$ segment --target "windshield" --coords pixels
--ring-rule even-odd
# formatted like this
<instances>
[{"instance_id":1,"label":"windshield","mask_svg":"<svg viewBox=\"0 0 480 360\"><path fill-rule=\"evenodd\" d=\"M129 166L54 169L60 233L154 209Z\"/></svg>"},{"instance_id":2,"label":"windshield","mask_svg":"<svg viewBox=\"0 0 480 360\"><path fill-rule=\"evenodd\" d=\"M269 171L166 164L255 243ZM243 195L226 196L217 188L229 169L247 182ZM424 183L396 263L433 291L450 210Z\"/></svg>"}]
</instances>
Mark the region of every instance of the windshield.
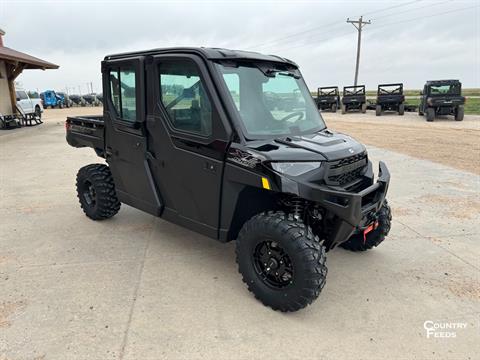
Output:
<instances>
[{"instance_id":1,"label":"windshield","mask_svg":"<svg viewBox=\"0 0 480 360\"><path fill-rule=\"evenodd\" d=\"M280 71L276 69L265 69L262 64L262 70L253 64L234 66L218 64L226 85L241 119L248 138L257 138L285 136L311 133L319 131L325 128L325 124L315 105L307 87L299 75L298 71Z\"/></svg>"},{"instance_id":2,"label":"windshield","mask_svg":"<svg viewBox=\"0 0 480 360\"><path fill-rule=\"evenodd\" d=\"M449 85L431 85L430 88L430 95L459 95L460 93L460 84L451 84Z\"/></svg>"}]
</instances>

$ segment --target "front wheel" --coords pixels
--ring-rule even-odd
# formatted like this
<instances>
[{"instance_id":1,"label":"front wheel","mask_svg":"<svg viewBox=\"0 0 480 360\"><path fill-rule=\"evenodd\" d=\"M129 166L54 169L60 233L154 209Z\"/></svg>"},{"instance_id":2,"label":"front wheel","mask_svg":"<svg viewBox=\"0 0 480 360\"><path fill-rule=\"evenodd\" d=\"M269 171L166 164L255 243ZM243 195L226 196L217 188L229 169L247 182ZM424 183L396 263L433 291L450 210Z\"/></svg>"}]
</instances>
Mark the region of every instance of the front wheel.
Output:
<instances>
[{"instance_id":1,"label":"front wheel","mask_svg":"<svg viewBox=\"0 0 480 360\"><path fill-rule=\"evenodd\" d=\"M271 212L256 215L243 225L236 242L236 260L238 264L240 273L249 290L265 305L283 312L289 312L296 311L307 306L317 298L325 284L327 272L325 247L321 245L318 237L313 234L312 229L291 215L280 212Z\"/></svg>"},{"instance_id":2,"label":"front wheel","mask_svg":"<svg viewBox=\"0 0 480 360\"><path fill-rule=\"evenodd\" d=\"M76 184L77 190L77 194L82 209L86 216L94 220L103 220L113 217L119 210L121 205L117 197L113 178L108 166L103 164L93 164L82 167L78 172Z\"/></svg>"},{"instance_id":3,"label":"front wheel","mask_svg":"<svg viewBox=\"0 0 480 360\"><path fill-rule=\"evenodd\" d=\"M386 200L377 214L377 220L378 224L376 228L370 232L365 235L365 238L363 233L357 234L352 235L348 240L340 245L342 247L348 250L355 251L365 251L377 246L383 241L390 231L392 218L390 206L388 204Z\"/></svg>"},{"instance_id":4,"label":"front wheel","mask_svg":"<svg viewBox=\"0 0 480 360\"><path fill-rule=\"evenodd\" d=\"M35 116L39 119L41 119L42 115L42 114L41 110L39 106L36 106L35 109Z\"/></svg>"}]
</instances>

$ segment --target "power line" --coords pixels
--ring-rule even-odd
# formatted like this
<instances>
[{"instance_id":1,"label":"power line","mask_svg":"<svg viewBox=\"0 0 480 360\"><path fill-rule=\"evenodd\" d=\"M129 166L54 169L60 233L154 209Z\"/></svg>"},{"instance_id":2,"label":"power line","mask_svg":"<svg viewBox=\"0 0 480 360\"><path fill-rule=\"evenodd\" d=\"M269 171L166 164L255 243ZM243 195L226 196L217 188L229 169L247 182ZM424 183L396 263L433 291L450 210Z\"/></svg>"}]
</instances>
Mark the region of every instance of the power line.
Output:
<instances>
[{"instance_id":1,"label":"power line","mask_svg":"<svg viewBox=\"0 0 480 360\"><path fill-rule=\"evenodd\" d=\"M411 4L423 1L424 0L413 0L415 1L410 1L406 3L403 3L380 9L367 12L362 14L363 16L380 12L384 12L388 10L393 9L400 7L406 6Z\"/></svg>"},{"instance_id":2,"label":"power line","mask_svg":"<svg viewBox=\"0 0 480 360\"><path fill-rule=\"evenodd\" d=\"M303 31L290 34L286 36L274 39L260 44L255 44L249 48L257 48L266 46L270 47L276 45L276 44L285 40L294 38L308 33L317 31L324 28L331 26L339 25L344 22L339 20L334 22L310 28ZM363 14L363 15L376 13L380 12L384 12L388 10L397 8L405 6L422 1L424 0L415 0L404 3L398 4L384 8L376 10L371 11ZM289 43L293 40L288 40Z\"/></svg>"},{"instance_id":3,"label":"power line","mask_svg":"<svg viewBox=\"0 0 480 360\"><path fill-rule=\"evenodd\" d=\"M439 13L431 14L413 18L399 21L395 22L391 22L386 24L382 24L375 27L377 28L394 25L397 24L409 22L421 19L429 18L448 14L462 11L475 8L478 6L474 5L476 6L465 7Z\"/></svg>"},{"instance_id":4,"label":"power line","mask_svg":"<svg viewBox=\"0 0 480 360\"><path fill-rule=\"evenodd\" d=\"M261 44L259 44L252 46L252 48L256 48L264 46L272 46L268 44L281 42L286 39L290 39L290 38L299 36L307 33L314 32L327 27L341 24L341 22L340 21L336 21L334 22L315 27L296 33L291 34L284 37L278 38L276 40L272 40Z\"/></svg>"},{"instance_id":5,"label":"power line","mask_svg":"<svg viewBox=\"0 0 480 360\"><path fill-rule=\"evenodd\" d=\"M391 14L383 15L379 17L371 19L372 20L377 20L385 18L410 12L426 8L429 8L440 5L450 2L454 1L452 0L448 0L441 2L437 2L433 4L429 4L424 6L418 7L416 7L412 9L408 9L404 11L396 12L395 12Z\"/></svg>"}]
</instances>

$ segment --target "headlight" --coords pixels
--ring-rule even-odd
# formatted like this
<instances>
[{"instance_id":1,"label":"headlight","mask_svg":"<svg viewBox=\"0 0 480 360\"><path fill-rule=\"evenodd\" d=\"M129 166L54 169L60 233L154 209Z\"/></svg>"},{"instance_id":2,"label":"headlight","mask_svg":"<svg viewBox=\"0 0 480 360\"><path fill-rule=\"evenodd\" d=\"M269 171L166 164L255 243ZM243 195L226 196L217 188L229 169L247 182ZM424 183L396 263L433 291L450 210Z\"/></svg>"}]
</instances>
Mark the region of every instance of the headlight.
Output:
<instances>
[{"instance_id":1,"label":"headlight","mask_svg":"<svg viewBox=\"0 0 480 360\"><path fill-rule=\"evenodd\" d=\"M272 162L271 165L274 170L280 173L291 176L298 176L320 167L321 162Z\"/></svg>"}]
</instances>

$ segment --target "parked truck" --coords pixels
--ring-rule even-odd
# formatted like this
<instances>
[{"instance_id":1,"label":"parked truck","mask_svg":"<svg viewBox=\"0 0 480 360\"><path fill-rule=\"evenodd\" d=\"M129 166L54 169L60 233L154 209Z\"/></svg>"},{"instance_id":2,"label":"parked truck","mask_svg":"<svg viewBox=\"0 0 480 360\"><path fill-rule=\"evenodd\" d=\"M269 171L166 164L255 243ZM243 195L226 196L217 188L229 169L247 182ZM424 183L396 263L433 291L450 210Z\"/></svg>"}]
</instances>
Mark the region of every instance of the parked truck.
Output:
<instances>
[{"instance_id":1,"label":"parked truck","mask_svg":"<svg viewBox=\"0 0 480 360\"><path fill-rule=\"evenodd\" d=\"M34 116L40 119L44 110L43 108L41 99L37 98L31 98L26 91L22 90L16 90L16 100L17 106L22 114L22 116Z\"/></svg>"},{"instance_id":2,"label":"parked truck","mask_svg":"<svg viewBox=\"0 0 480 360\"><path fill-rule=\"evenodd\" d=\"M365 146L348 136L328 129L320 114L296 64L284 58L251 52L204 48L168 48L106 56L102 64L104 107L103 116L68 117L66 121L66 140L73 147L90 147L106 162L87 165L78 170L76 183L78 199L85 215L94 220L104 220L116 215L123 203L223 242L236 240L236 260L246 286L264 304L281 311L296 311L309 304L319 296L327 277L326 252L339 246L352 251L364 251L378 246L390 231L391 213L386 198L390 175L386 165L380 161L377 181ZM268 93L297 100L286 107L268 106L264 96Z\"/></svg>"}]
</instances>

